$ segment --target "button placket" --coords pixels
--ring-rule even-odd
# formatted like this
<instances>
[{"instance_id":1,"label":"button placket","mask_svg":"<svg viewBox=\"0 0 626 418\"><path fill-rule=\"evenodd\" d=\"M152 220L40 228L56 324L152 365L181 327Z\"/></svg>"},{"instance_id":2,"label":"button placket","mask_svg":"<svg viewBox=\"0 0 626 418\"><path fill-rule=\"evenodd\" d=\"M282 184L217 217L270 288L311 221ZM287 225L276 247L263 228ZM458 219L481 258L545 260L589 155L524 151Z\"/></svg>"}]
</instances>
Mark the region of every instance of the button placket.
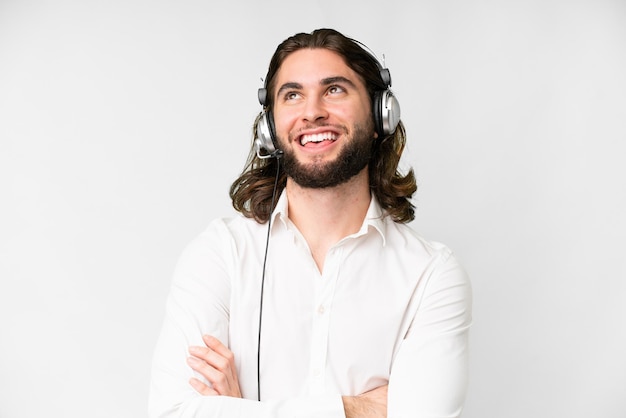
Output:
<instances>
[{"instance_id":1,"label":"button placket","mask_svg":"<svg viewBox=\"0 0 626 418\"><path fill-rule=\"evenodd\" d=\"M323 394L325 391L325 375L326 369L328 340L330 321L330 309L334 295L336 282L338 277L341 254L341 249L330 250L327 256L323 273L320 279L316 284L315 309L313 320L310 372L311 376L311 385L310 390L312 395Z\"/></svg>"}]
</instances>

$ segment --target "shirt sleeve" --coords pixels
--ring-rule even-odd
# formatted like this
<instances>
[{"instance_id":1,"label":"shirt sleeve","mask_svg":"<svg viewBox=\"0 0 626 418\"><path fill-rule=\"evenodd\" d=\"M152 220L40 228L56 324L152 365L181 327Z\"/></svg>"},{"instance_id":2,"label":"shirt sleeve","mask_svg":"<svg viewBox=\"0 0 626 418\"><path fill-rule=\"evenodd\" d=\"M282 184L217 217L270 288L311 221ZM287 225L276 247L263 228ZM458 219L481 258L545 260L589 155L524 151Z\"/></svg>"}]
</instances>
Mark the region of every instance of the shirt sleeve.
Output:
<instances>
[{"instance_id":1,"label":"shirt sleeve","mask_svg":"<svg viewBox=\"0 0 626 418\"><path fill-rule=\"evenodd\" d=\"M388 418L453 418L461 415L468 384L468 334L471 323L472 297L470 281L466 273L452 255L442 256L429 275L419 305L412 324L403 341L393 364L388 387Z\"/></svg>"},{"instance_id":2,"label":"shirt sleeve","mask_svg":"<svg viewBox=\"0 0 626 418\"><path fill-rule=\"evenodd\" d=\"M189 385L189 378L195 377L203 380L202 376L196 373L186 364L189 345L203 345L202 334L211 334L228 345L230 285L234 260L224 256L234 245L224 223L216 221L184 250L177 264L167 300L162 328L153 354L148 408L150 418L210 418L311 418L316 417L345 418L341 395L327 395L297 398L273 402L264 402L220 396L202 396Z\"/></svg>"}]
</instances>

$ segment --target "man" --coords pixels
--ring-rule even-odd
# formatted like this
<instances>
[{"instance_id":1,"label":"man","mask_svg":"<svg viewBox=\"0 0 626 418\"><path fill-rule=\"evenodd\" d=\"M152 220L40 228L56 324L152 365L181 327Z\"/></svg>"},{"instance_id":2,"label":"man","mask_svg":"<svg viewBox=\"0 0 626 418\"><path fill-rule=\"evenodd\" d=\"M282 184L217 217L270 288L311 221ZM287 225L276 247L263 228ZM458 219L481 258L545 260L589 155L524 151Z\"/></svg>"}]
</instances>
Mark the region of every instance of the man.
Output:
<instances>
[{"instance_id":1,"label":"man","mask_svg":"<svg viewBox=\"0 0 626 418\"><path fill-rule=\"evenodd\" d=\"M461 413L467 385L468 331L471 321L471 292L469 280L447 246L422 239L406 224L415 217L410 199L417 187L412 170L403 176L397 167L406 140L397 102L390 90L390 75L359 43L333 30L323 29L307 34L297 34L281 43L273 56L260 98L265 108L253 127L256 141L243 174L231 186L232 205L245 216L216 220L185 250L179 262L168 299L163 329L155 351L150 401L150 416L161 417L457 417Z\"/></svg>"}]
</instances>

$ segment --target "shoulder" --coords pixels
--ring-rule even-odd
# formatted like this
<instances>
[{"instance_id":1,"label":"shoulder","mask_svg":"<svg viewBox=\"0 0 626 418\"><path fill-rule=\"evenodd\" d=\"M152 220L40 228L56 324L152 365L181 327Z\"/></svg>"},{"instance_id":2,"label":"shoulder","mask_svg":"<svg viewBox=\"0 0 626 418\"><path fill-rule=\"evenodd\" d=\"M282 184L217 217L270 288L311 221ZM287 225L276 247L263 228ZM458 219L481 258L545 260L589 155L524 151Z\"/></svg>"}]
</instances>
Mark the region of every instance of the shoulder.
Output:
<instances>
[{"instance_id":1,"label":"shoulder","mask_svg":"<svg viewBox=\"0 0 626 418\"><path fill-rule=\"evenodd\" d=\"M385 236L385 247L396 254L409 269L421 272L421 278L428 281L436 277L440 280L448 280L457 284L469 285L469 276L453 250L447 245L442 242L425 238L417 231L409 225L397 223L391 221L387 224Z\"/></svg>"},{"instance_id":2,"label":"shoulder","mask_svg":"<svg viewBox=\"0 0 626 418\"><path fill-rule=\"evenodd\" d=\"M252 219L247 218L243 216L236 216L232 217L224 217L211 220L206 227L189 242L184 248L179 259L179 264L198 263L217 258L223 259L225 255L237 252L237 248L242 246L247 242L251 242L258 239L259 233L263 230L263 226Z\"/></svg>"},{"instance_id":3,"label":"shoulder","mask_svg":"<svg viewBox=\"0 0 626 418\"><path fill-rule=\"evenodd\" d=\"M408 224L397 224L392 229L391 237L395 234L405 240L404 244L407 252L403 255L407 260L414 260L408 262L410 267L420 272L420 278L424 291L422 298L423 307L440 308L444 311L448 311L451 306L455 307L454 314L458 316L462 326L467 326L471 321L472 299L472 287L470 277L468 273L453 250L447 245L439 241L426 239Z\"/></svg>"},{"instance_id":4,"label":"shoulder","mask_svg":"<svg viewBox=\"0 0 626 418\"><path fill-rule=\"evenodd\" d=\"M173 287L180 289L195 289L194 292L209 285L216 289L228 289L231 278L233 278L240 267L241 260L245 258L255 242L259 242L263 225L242 216L237 216L229 218L217 218L212 221L184 247L177 260L174 270Z\"/></svg>"},{"instance_id":5,"label":"shoulder","mask_svg":"<svg viewBox=\"0 0 626 418\"><path fill-rule=\"evenodd\" d=\"M431 257L437 257L445 259L453 256L453 251L445 244L435 240L431 240L424 237L409 224L397 223L390 219L386 222L385 235L385 240L387 245L397 248L401 248L407 251L420 253L424 256Z\"/></svg>"},{"instance_id":6,"label":"shoulder","mask_svg":"<svg viewBox=\"0 0 626 418\"><path fill-rule=\"evenodd\" d=\"M253 219L238 215L231 217L224 217L211 220L204 230L199 233L185 248L184 252L192 252L200 250L210 250L221 251L226 250L229 246L239 244L256 238L264 229L264 225L257 222Z\"/></svg>"}]
</instances>

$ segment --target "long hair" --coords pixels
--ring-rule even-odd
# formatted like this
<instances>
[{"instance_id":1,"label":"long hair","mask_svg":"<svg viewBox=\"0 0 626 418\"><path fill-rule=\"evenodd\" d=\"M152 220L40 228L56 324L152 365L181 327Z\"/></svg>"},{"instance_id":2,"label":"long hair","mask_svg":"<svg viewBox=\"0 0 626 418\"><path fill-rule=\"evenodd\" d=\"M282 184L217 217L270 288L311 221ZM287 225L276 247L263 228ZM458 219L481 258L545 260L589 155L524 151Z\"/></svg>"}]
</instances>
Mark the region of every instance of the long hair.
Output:
<instances>
[{"instance_id":1,"label":"long hair","mask_svg":"<svg viewBox=\"0 0 626 418\"><path fill-rule=\"evenodd\" d=\"M398 169L399 162L406 143L406 134L404 126L400 121L394 133L385 137L379 137L374 141L372 157L368 165L370 189L381 205L395 222L406 223L414 220L414 205L409 201L417 189L414 173L411 168L404 176ZM347 37L332 29L319 29L309 33L299 33L280 43L271 59L265 81L267 96L265 107L266 111L272 108L277 73L284 60L292 53L301 49L323 48L335 52L344 58L345 63L363 79L370 97L370 103L376 92L388 88L380 75L381 66L376 58L357 41ZM232 183L230 191L233 207L247 217L253 218L260 223L266 223L273 211L272 198L278 162L275 158L259 159L253 146L244 168L239 178ZM279 176L276 193L281 194L285 187L287 176L283 171ZM257 137L259 115L253 124L253 138Z\"/></svg>"}]
</instances>

